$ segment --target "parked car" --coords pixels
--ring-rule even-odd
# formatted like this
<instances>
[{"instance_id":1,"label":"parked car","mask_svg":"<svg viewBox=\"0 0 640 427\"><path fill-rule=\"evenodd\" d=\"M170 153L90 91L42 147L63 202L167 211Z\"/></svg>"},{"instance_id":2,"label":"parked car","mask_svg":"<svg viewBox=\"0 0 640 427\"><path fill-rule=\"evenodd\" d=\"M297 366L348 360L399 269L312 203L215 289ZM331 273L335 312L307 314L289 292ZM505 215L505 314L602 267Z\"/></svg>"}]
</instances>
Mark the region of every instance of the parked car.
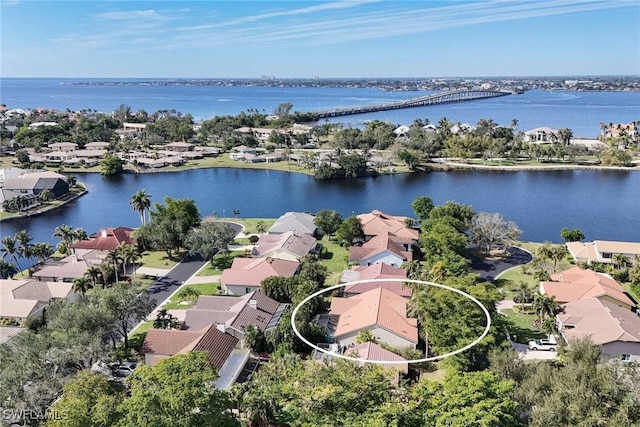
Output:
<instances>
[{"instance_id":1,"label":"parked car","mask_svg":"<svg viewBox=\"0 0 640 427\"><path fill-rule=\"evenodd\" d=\"M112 367L113 375L117 377L126 377L132 374L135 369L136 369L137 365L135 362L123 362L123 363L116 365Z\"/></svg>"},{"instance_id":2,"label":"parked car","mask_svg":"<svg viewBox=\"0 0 640 427\"><path fill-rule=\"evenodd\" d=\"M530 350L539 351L537 350L550 351L555 351L558 344L554 341L549 339L538 339L533 341L529 341L528 346Z\"/></svg>"}]
</instances>

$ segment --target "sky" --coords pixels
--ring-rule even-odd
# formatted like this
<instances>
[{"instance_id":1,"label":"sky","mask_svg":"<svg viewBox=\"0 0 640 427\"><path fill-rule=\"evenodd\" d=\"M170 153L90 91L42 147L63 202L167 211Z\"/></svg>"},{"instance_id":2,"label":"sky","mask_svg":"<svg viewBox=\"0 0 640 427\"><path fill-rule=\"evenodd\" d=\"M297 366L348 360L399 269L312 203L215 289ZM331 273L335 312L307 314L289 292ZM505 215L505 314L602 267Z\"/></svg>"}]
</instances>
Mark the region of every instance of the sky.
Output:
<instances>
[{"instance_id":1,"label":"sky","mask_svg":"<svg viewBox=\"0 0 640 427\"><path fill-rule=\"evenodd\" d=\"M640 75L640 2L636 0L391 1L365 0L341 1L64 1L0 0L1 77L88 77L257 78L264 76L287 78L559 76L613 75Z\"/></svg>"}]
</instances>

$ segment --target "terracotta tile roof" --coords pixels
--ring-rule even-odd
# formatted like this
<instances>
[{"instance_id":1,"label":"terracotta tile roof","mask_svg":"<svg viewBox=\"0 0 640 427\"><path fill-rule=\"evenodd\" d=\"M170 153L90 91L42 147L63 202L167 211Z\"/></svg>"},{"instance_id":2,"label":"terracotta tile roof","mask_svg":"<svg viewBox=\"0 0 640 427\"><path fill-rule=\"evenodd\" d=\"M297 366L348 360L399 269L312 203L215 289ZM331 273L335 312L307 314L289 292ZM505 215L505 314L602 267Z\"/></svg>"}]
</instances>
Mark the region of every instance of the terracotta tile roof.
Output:
<instances>
[{"instance_id":1,"label":"terracotta tile roof","mask_svg":"<svg viewBox=\"0 0 640 427\"><path fill-rule=\"evenodd\" d=\"M408 239L411 241L417 241L419 237L419 231L406 226L405 219L408 217L390 215L377 210L375 210L370 213L361 214L357 216L361 221L365 235L370 236L374 236L390 234L394 235L399 238Z\"/></svg>"},{"instance_id":2,"label":"terracotta tile roof","mask_svg":"<svg viewBox=\"0 0 640 427\"><path fill-rule=\"evenodd\" d=\"M356 246L351 247L349 251L349 261L363 261L374 256L386 251L392 252L393 253L404 260L413 260L413 253L404 249L395 237L389 234L375 236L360 247Z\"/></svg>"},{"instance_id":3,"label":"terracotta tile roof","mask_svg":"<svg viewBox=\"0 0 640 427\"><path fill-rule=\"evenodd\" d=\"M332 297L330 314L340 315L335 333L336 339L342 335L359 331L370 327L377 326L385 329L414 343L418 343L418 336L417 319L406 317L407 300L389 290L382 288L378 288L349 298Z\"/></svg>"},{"instance_id":4,"label":"terracotta tile roof","mask_svg":"<svg viewBox=\"0 0 640 427\"><path fill-rule=\"evenodd\" d=\"M561 313L556 316L564 327L562 333L567 340L575 339L590 336L593 342L600 345L618 341L636 343L640 343L640 317L631 311L618 306L608 301L592 298L585 298L561 305ZM566 329L567 325L574 326Z\"/></svg>"},{"instance_id":5,"label":"terracotta tile roof","mask_svg":"<svg viewBox=\"0 0 640 427\"><path fill-rule=\"evenodd\" d=\"M261 235L252 253L253 256L263 257L268 256L278 257L277 254L281 252L287 253L297 258L301 258L313 251L316 245L316 240L312 235L299 233L292 231L280 234L268 235Z\"/></svg>"},{"instance_id":6,"label":"terracotta tile roof","mask_svg":"<svg viewBox=\"0 0 640 427\"><path fill-rule=\"evenodd\" d=\"M185 314L183 324L183 329L191 331L197 331L209 326L213 325L230 323L235 318L237 314L236 312L195 309L188 309Z\"/></svg>"},{"instance_id":7,"label":"terracotta tile roof","mask_svg":"<svg viewBox=\"0 0 640 427\"><path fill-rule=\"evenodd\" d=\"M259 286L263 279L274 276L292 277L298 269L300 264L295 261L283 260L269 257L263 258L244 258L236 257L230 269L224 270L221 276L221 284L224 286L232 285L251 286Z\"/></svg>"},{"instance_id":8,"label":"terracotta tile roof","mask_svg":"<svg viewBox=\"0 0 640 427\"><path fill-rule=\"evenodd\" d=\"M118 227L116 228L105 228L91 235L90 239L78 241L72 245L72 248L77 249L93 249L109 251L117 248L121 243L130 244L135 244L136 240L131 237L134 230L130 228L122 227Z\"/></svg>"},{"instance_id":9,"label":"terracotta tile roof","mask_svg":"<svg viewBox=\"0 0 640 427\"><path fill-rule=\"evenodd\" d=\"M341 277L342 283L346 282L364 280L387 279L406 279L406 272L404 269L395 267L384 263L379 263L368 266L355 266L350 270L345 271ZM411 289L398 280L393 282L373 282L349 285L344 288L344 293L349 294L360 294L379 287L385 288L395 293L404 297L409 297L413 294Z\"/></svg>"},{"instance_id":10,"label":"terracotta tile roof","mask_svg":"<svg viewBox=\"0 0 640 427\"><path fill-rule=\"evenodd\" d=\"M216 325L211 325L210 327L197 331L172 330L162 329L152 329L148 331L141 349L142 354L153 354L152 364L155 364L160 359L178 354L184 354L190 351L203 351L207 353L209 361L216 369L220 370L238 342L237 338L222 332L217 329Z\"/></svg>"},{"instance_id":11,"label":"terracotta tile roof","mask_svg":"<svg viewBox=\"0 0 640 427\"><path fill-rule=\"evenodd\" d=\"M625 254L640 255L640 243L636 242L608 241L598 240L594 240L593 244L599 253L608 252L614 254L620 253Z\"/></svg>"},{"instance_id":12,"label":"terracotta tile roof","mask_svg":"<svg viewBox=\"0 0 640 427\"><path fill-rule=\"evenodd\" d=\"M392 367L405 373L408 373L408 364L406 359L386 349L375 343L367 342L345 350L345 355L359 358L367 360L384 361L394 361L403 362L405 363L391 364L386 364L382 366Z\"/></svg>"},{"instance_id":13,"label":"terracotta tile roof","mask_svg":"<svg viewBox=\"0 0 640 427\"><path fill-rule=\"evenodd\" d=\"M633 301L625 294L624 289L621 285L608 275L577 267L574 267L551 275L552 281L541 282L541 290L544 294L553 295L559 303L578 300L582 298L608 296L624 304L631 306L635 305Z\"/></svg>"}]
</instances>

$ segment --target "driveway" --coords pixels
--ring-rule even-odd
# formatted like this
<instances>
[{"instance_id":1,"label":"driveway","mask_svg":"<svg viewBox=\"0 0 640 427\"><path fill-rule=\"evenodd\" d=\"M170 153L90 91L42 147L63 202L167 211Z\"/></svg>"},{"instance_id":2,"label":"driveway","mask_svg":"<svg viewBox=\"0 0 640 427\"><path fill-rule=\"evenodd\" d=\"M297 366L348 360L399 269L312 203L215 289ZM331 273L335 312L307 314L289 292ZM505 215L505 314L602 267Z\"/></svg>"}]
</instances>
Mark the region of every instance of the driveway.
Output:
<instances>
[{"instance_id":1,"label":"driveway","mask_svg":"<svg viewBox=\"0 0 640 427\"><path fill-rule=\"evenodd\" d=\"M480 279L487 281L493 281L503 272L513 267L529 263L533 260L533 256L529 252L517 247L509 248L510 255L506 258L490 259L477 257L472 254L471 249L468 250L468 256L471 261L471 267L474 272L480 275Z\"/></svg>"},{"instance_id":2,"label":"driveway","mask_svg":"<svg viewBox=\"0 0 640 427\"><path fill-rule=\"evenodd\" d=\"M552 360L557 359L557 352L553 351L535 351L529 350L528 346L524 344L512 343L512 345L517 352L520 359L527 360Z\"/></svg>"}]
</instances>

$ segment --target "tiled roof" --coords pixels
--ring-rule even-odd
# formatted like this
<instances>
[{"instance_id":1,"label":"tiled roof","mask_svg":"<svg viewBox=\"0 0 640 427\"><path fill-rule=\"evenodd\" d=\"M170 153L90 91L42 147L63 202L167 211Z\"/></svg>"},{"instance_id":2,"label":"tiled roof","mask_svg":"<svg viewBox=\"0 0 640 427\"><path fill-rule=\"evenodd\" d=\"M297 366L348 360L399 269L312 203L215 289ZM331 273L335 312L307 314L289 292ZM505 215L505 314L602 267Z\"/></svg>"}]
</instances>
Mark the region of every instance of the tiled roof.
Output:
<instances>
[{"instance_id":1,"label":"tiled roof","mask_svg":"<svg viewBox=\"0 0 640 427\"><path fill-rule=\"evenodd\" d=\"M561 305L561 313L556 316L564 326L569 325L573 328L565 328L562 332L566 339L570 340L590 336L593 342L600 345L617 341L640 343L640 317L631 311L618 306L608 301L592 298L585 298Z\"/></svg>"},{"instance_id":2,"label":"tiled roof","mask_svg":"<svg viewBox=\"0 0 640 427\"><path fill-rule=\"evenodd\" d=\"M202 336L204 332L202 330L198 331L168 330L170 329L150 329L147 333L140 352L144 354L151 353L155 355L171 356L179 353L184 348Z\"/></svg>"},{"instance_id":3,"label":"tiled roof","mask_svg":"<svg viewBox=\"0 0 640 427\"><path fill-rule=\"evenodd\" d=\"M238 339L230 335L219 331L214 324L207 331L198 341L191 351L202 351L206 352L210 363L213 366L219 371L223 366L237 344L238 343Z\"/></svg>"},{"instance_id":4,"label":"tiled roof","mask_svg":"<svg viewBox=\"0 0 640 427\"><path fill-rule=\"evenodd\" d=\"M281 251L288 253L298 258L302 258L313 250L316 244L316 239L309 234L299 233L292 231L280 234L268 235L261 235L252 253L255 256L271 256Z\"/></svg>"},{"instance_id":5,"label":"tiled roof","mask_svg":"<svg viewBox=\"0 0 640 427\"><path fill-rule=\"evenodd\" d=\"M408 364L406 359L386 349L375 343L367 342L345 350L345 355L360 358L365 360L386 361L392 361L405 362L396 364L388 365L383 365L393 367L405 373L408 373Z\"/></svg>"},{"instance_id":6,"label":"tiled roof","mask_svg":"<svg viewBox=\"0 0 640 427\"><path fill-rule=\"evenodd\" d=\"M623 254L636 254L640 255L640 243L636 242L609 241L608 241L596 240L593 243L597 251L601 253L608 252L614 254L620 253Z\"/></svg>"},{"instance_id":7,"label":"tiled roof","mask_svg":"<svg viewBox=\"0 0 640 427\"><path fill-rule=\"evenodd\" d=\"M405 219L408 217L390 215L377 210L375 210L370 213L361 214L357 216L361 221L363 229L365 235L370 236L374 236L390 234L402 239L412 241L417 241L419 237L419 231L406 226Z\"/></svg>"},{"instance_id":8,"label":"tiled roof","mask_svg":"<svg viewBox=\"0 0 640 427\"><path fill-rule=\"evenodd\" d=\"M232 285L251 286L259 286L264 279L274 276L291 277L295 274L299 267L299 263L295 261L283 260L269 257L263 258L244 258L238 257L234 259L231 268L224 270L221 276L221 284L224 286Z\"/></svg>"},{"instance_id":9,"label":"tiled roof","mask_svg":"<svg viewBox=\"0 0 640 427\"><path fill-rule=\"evenodd\" d=\"M183 329L193 331L201 330L203 328L219 324L226 324L236 317L237 313L235 312L226 311L204 310L195 308L197 309L190 309L186 310L183 323Z\"/></svg>"},{"instance_id":10,"label":"tiled roof","mask_svg":"<svg viewBox=\"0 0 640 427\"><path fill-rule=\"evenodd\" d=\"M72 245L72 248L83 249L93 249L109 251L117 248L122 243L129 244L133 244L137 241L132 237L133 229L124 227L118 227L116 228L105 228L91 235L89 240L82 240L77 242Z\"/></svg>"},{"instance_id":11,"label":"tiled roof","mask_svg":"<svg viewBox=\"0 0 640 427\"><path fill-rule=\"evenodd\" d=\"M541 289L543 289L545 294L554 295L558 302L565 302L574 301L581 298L608 296L629 306L635 306L634 302L624 293L624 288L608 275L577 267L574 267L551 275L552 281L541 282Z\"/></svg>"},{"instance_id":12,"label":"tiled roof","mask_svg":"<svg viewBox=\"0 0 640 427\"><path fill-rule=\"evenodd\" d=\"M360 294L376 288L385 288L395 293L404 297L410 297L413 291L408 287L403 285L401 280L390 282L378 282L372 280L377 279L407 279L406 272L404 269L395 267L384 263L378 263L368 266L355 266L350 270L345 271L341 277L342 282L367 280L371 280L371 282L349 285L344 288L344 293L353 294Z\"/></svg>"},{"instance_id":13,"label":"tiled roof","mask_svg":"<svg viewBox=\"0 0 640 427\"><path fill-rule=\"evenodd\" d=\"M340 315L335 333L336 338L342 335L359 331L376 325L385 329L412 342L417 343L418 339L417 319L406 317L407 300L389 290L383 288L379 288L348 298L332 298L330 314Z\"/></svg>"},{"instance_id":14,"label":"tiled roof","mask_svg":"<svg viewBox=\"0 0 640 427\"><path fill-rule=\"evenodd\" d=\"M412 260L413 256L412 252L404 250L395 237L388 234L376 236L359 247L355 246L351 247L349 251L349 261L362 261L388 250L404 260Z\"/></svg>"}]
</instances>

